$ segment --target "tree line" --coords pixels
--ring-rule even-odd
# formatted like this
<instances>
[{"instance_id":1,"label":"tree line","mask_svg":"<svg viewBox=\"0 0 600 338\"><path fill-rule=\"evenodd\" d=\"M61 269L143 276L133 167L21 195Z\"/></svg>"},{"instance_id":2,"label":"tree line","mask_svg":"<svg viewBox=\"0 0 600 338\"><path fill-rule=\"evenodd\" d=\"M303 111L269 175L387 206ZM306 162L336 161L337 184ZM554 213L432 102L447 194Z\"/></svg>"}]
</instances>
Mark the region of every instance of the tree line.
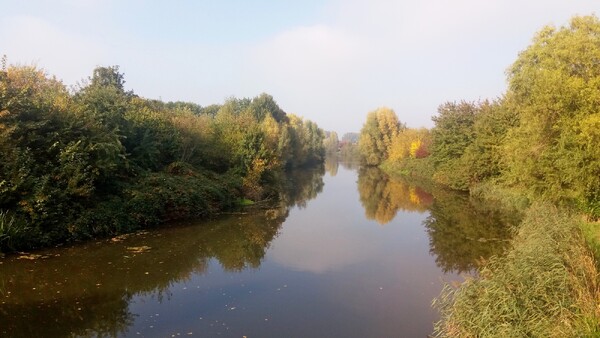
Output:
<instances>
[{"instance_id":1,"label":"tree line","mask_svg":"<svg viewBox=\"0 0 600 338\"><path fill-rule=\"evenodd\" d=\"M475 102L447 102L439 106L437 113L433 118L434 127L429 130L408 128L399 121L394 111L388 108L381 108L369 113L360 135L359 149L366 164L388 166L405 173L429 176L438 182L459 190L472 190L486 184L510 188L531 199L542 199L576 208L595 218L600 217L600 57L600 22L596 16L580 16L572 18L568 26L543 28L507 71L508 89L500 98Z\"/></svg>"},{"instance_id":2,"label":"tree line","mask_svg":"<svg viewBox=\"0 0 600 338\"><path fill-rule=\"evenodd\" d=\"M515 235L505 253L490 257L478 271L477 278L468 279L457 287L447 285L434 303L442 318L435 326L435 337L522 337L579 337L598 336L600 328L598 265L600 247L598 221L600 213L600 21L596 16L576 16L565 27L544 27L507 71L508 89L498 99L473 102L447 102L440 105L431 130L407 128L390 108L381 108L370 113L361 131L359 147L365 163L410 176L425 177L454 189L463 190L523 213L525 218L514 229ZM443 223L436 223L433 207L431 216L426 222L434 247L441 250L447 243L436 243L436 231L444 231ZM466 223L469 232L485 223ZM466 240L460 237L452 246L455 251ZM452 220L452 228L459 224Z\"/></svg>"},{"instance_id":3,"label":"tree line","mask_svg":"<svg viewBox=\"0 0 600 338\"><path fill-rule=\"evenodd\" d=\"M239 205L241 200L258 200L277 197L278 176L284 170L323 162L325 154L323 145L324 133L315 123L284 111L269 94L262 94L251 99L228 98L223 104L204 106L187 102L166 102L144 98L124 89L125 79L118 66L96 68L86 81L70 90L58 79L33 66L8 66L4 57L0 71L0 198L0 250L14 250L53 244L69 240L121 233L175 219L208 216L221 210Z\"/></svg>"}]
</instances>

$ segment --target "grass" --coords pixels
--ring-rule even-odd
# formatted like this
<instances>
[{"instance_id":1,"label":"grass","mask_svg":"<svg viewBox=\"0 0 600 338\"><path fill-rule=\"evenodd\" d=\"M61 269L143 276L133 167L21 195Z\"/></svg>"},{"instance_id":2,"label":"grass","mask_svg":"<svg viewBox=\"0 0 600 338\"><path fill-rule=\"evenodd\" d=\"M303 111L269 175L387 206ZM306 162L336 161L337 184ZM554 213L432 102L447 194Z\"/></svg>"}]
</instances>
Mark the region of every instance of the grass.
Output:
<instances>
[{"instance_id":1,"label":"grass","mask_svg":"<svg viewBox=\"0 0 600 338\"><path fill-rule=\"evenodd\" d=\"M247 206L254 205L255 203L255 202L249 199L243 198L241 198L239 202L239 205L242 206Z\"/></svg>"},{"instance_id":2,"label":"grass","mask_svg":"<svg viewBox=\"0 0 600 338\"><path fill-rule=\"evenodd\" d=\"M591 222L589 221L582 221L580 225L584 237L594 255L596 259L597 264L597 268L600 269L600 221Z\"/></svg>"},{"instance_id":3,"label":"grass","mask_svg":"<svg viewBox=\"0 0 600 338\"><path fill-rule=\"evenodd\" d=\"M496 203L506 209L518 211L526 210L531 204L531 199L527 197L524 192L514 188L509 188L505 187L501 184L499 184L493 180L489 180L475 184L469 190L470 195L474 197L485 201L489 203Z\"/></svg>"},{"instance_id":4,"label":"grass","mask_svg":"<svg viewBox=\"0 0 600 338\"><path fill-rule=\"evenodd\" d=\"M527 211L524 219L514 239L512 248L506 256L493 258L486 267L481 270L478 278L469 279L457 288L446 286L439 298L434 301L434 306L440 309L442 320L435 325L436 337L600 337L600 292L598 282L598 271L593 256L582 237L577 218L548 204L534 203Z\"/></svg>"},{"instance_id":5,"label":"grass","mask_svg":"<svg viewBox=\"0 0 600 338\"><path fill-rule=\"evenodd\" d=\"M409 177L425 179L430 180L434 173L433 166L429 158L424 158L420 159L405 159L398 161L387 161L382 164L381 167L383 170L391 174L395 174L404 176Z\"/></svg>"},{"instance_id":6,"label":"grass","mask_svg":"<svg viewBox=\"0 0 600 338\"><path fill-rule=\"evenodd\" d=\"M18 219L7 211L0 210L0 252L6 252L13 251L25 242L31 231L24 221Z\"/></svg>"}]
</instances>

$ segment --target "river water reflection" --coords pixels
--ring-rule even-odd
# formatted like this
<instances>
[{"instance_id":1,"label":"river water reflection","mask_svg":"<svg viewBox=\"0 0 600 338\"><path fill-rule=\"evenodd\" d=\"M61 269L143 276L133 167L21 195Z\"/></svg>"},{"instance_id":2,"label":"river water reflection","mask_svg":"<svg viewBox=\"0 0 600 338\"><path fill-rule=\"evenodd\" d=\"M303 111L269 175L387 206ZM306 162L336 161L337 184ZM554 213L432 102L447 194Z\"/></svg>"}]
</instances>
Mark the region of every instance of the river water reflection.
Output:
<instances>
[{"instance_id":1,"label":"river water reflection","mask_svg":"<svg viewBox=\"0 0 600 338\"><path fill-rule=\"evenodd\" d=\"M434 188L424 188L405 181L391 178L376 169L359 169L354 165L328 162L324 168L296 173L288 179L279 208L265 211L228 215L213 221L184 225L65 248L42 251L35 256L16 256L0 259L0 336L23 337L106 336L166 337L170 336L235 337L427 337L438 315L430 305L442 288L443 281L459 280L461 273L472 271L479 261L504 250L509 233L507 224L513 221L505 215L470 200L465 196Z\"/></svg>"}]
</instances>

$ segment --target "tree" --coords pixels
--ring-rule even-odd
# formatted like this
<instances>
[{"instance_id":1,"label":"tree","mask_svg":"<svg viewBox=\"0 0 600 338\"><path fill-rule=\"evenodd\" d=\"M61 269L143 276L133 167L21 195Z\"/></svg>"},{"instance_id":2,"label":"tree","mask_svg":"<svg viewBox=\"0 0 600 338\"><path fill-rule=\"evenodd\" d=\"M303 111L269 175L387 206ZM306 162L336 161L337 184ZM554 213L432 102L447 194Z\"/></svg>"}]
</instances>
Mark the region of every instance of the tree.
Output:
<instances>
[{"instance_id":1,"label":"tree","mask_svg":"<svg viewBox=\"0 0 600 338\"><path fill-rule=\"evenodd\" d=\"M288 167L300 167L306 165L323 162L325 155L325 150L323 145L324 133L315 123L309 120L305 120L293 114L289 114L289 127L290 150L293 155L288 162Z\"/></svg>"},{"instance_id":2,"label":"tree","mask_svg":"<svg viewBox=\"0 0 600 338\"><path fill-rule=\"evenodd\" d=\"M438 115L432 118L435 124L431 132L432 139L431 150L432 153L431 158L435 170L434 179L441 183L457 189L467 190L469 186L468 175L463 166L462 157L466 149L474 141L474 128L475 118L479 109L477 104L462 101L461 103L449 102L441 105L438 109Z\"/></svg>"},{"instance_id":3,"label":"tree","mask_svg":"<svg viewBox=\"0 0 600 338\"><path fill-rule=\"evenodd\" d=\"M508 167L507 178L510 184L527 188L531 193L548 199L580 204L596 216L600 216L600 134L600 61L600 22L596 16L573 17L567 27L545 27L535 36L531 45L521 53L508 72L509 89L507 95L509 107L518 113L519 124L509 132L508 141L504 150Z\"/></svg>"},{"instance_id":4,"label":"tree","mask_svg":"<svg viewBox=\"0 0 600 338\"><path fill-rule=\"evenodd\" d=\"M339 141L337 133L335 131L331 131L329 132L325 132L324 146L326 154L330 155L334 155L338 152L339 146Z\"/></svg>"},{"instance_id":5,"label":"tree","mask_svg":"<svg viewBox=\"0 0 600 338\"><path fill-rule=\"evenodd\" d=\"M205 216L235 205L241 196L256 199L279 196L279 171L285 168L323 162L324 157L323 132L314 122L287 115L267 93L251 99L230 98L222 105L212 105L204 108L196 104L144 99L124 90L124 77L117 66L96 68L88 81L72 94L61 82L34 67L6 67L5 60L1 60L0 77L0 208L0 222L8 222L8 226L0 224L0 249L18 250L100 235L110 235L181 218Z\"/></svg>"},{"instance_id":6,"label":"tree","mask_svg":"<svg viewBox=\"0 0 600 338\"><path fill-rule=\"evenodd\" d=\"M394 111L389 108L383 107L373 111L367 115L367 119L360 132L359 147L361 154L365 160L366 164L374 166L378 165L388 158L388 154L391 146L392 140L397 137L401 130L405 129L404 125L400 123Z\"/></svg>"},{"instance_id":7,"label":"tree","mask_svg":"<svg viewBox=\"0 0 600 338\"><path fill-rule=\"evenodd\" d=\"M475 117L473 128L474 137L472 143L466 148L462 158L463 171L468 172L468 180L471 184L481 182L488 179L500 177L506 168L506 164L503 158L503 146L506 141L507 132L517 124L517 116L514 110L510 109L506 99L492 102L485 101L479 104L478 111Z\"/></svg>"},{"instance_id":8,"label":"tree","mask_svg":"<svg viewBox=\"0 0 600 338\"><path fill-rule=\"evenodd\" d=\"M125 81L124 78L124 74L119 73L119 66L115 66L103 67L98 67L94 69L92 77L90 79L90 86L101 87L113 87L119 91L124 93L124 85Z\"/></svg>"},{"instance_id":9,"label":"tree","mask_svg":"<svg viewBox=\"0 0 600 338\"><path fill-rule=\"evenodd\" d=\"M262 121L268 114L278 122L278 123L287 121L287 115L278 105L271 95L263 93L253 99L250 105L250 108L258 121Z\"/></svg>"},{"instance_id":10,"label":"tree","mask_svg":"<svg viewBox=\"0 0 600 338\"><path fill-rule=\"evenodd\" d=\"M345 133L342 137L341 141L353 144L357 144L359 139L360 135L359 133L351 132L347 133Z\"/></svg>"},{"instance_id":11,"label":"tree","mask_svg":"<svg viewBox=\"0 0 600 338\"><path fill-rule=\"evenodd\" d=\"M431 142L431 138L430 131L425 128L416 129L410 128L406 128L399 133L392 141L389 153L389 161L398 161L409 158L415 159L428 157L430 153L429 149Z\"/></svg>"}]
</instances>

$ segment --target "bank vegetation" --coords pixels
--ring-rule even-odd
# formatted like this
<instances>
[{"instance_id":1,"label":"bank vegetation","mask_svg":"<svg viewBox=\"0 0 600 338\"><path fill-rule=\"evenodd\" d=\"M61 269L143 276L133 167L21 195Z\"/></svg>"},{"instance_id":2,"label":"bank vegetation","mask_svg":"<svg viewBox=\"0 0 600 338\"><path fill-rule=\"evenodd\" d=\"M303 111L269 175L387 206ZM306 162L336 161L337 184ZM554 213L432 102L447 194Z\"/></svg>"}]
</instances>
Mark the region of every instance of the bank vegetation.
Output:
<instances>
[{"instance_id":1,"label":"bank vegetation","mask_svg":"<svg viewBox=\"0 0 600 338\"><path fill-rule=\"evenodd\" d=\"M442 321L437 327L437 335L443 337L582 337L600 335L600 290L598 284L598 265L600 249L600 20L594 16L576 16L564 27L543 27L507 71L508 89L500 98L475 102L448 102L441 105L433 119L434 127L429 130L407 128L389 108L381 108L370 113L361 132L359 146L366 165L378 165L387 170L409 176L425 177L454 189L468 191L476 197L519 210L527 216L517 229L514 241L505 256L493 259L475 279L470 279L457 288L447 288L437 302L442 314Z\"/></svg>"},{"instance_id":2,"label":"bank vegetation","mask_svg":"<svg viewBox=\"0 0 600 338\"><path fill-rule=\"evenodd\" d=\"M285 112L269 94L262 94L253 98L229 98L224 103L206 106L185 102L166 102L144 98L125 88L124 76L117 66L96 68L91 76L73 89L69 89L59 80L36 67L8 65L4 57L0 71L0 204L0 252L28 249L101 236L110 236L183 218L207 217L249 201L277 198L277 181L284 170L323 162L325 151L323 147L324 132L313 122Z\"/></svg>"}]
</instances>

